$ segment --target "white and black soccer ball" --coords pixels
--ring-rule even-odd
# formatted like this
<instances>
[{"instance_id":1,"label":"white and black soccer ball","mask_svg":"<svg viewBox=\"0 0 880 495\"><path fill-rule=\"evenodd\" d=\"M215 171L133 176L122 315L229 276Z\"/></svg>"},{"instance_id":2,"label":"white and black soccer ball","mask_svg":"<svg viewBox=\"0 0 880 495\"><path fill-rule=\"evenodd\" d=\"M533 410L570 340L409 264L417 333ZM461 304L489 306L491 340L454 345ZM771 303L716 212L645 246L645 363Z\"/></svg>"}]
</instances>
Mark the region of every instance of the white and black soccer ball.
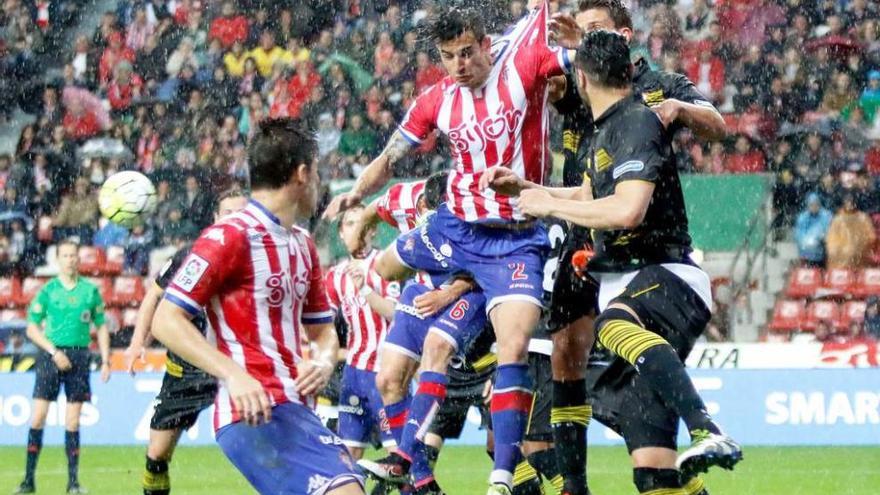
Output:
<instances>
[{"instance_id":1,"label":"white and black soccer ball","mask_svg":"<svg viewBox=\"0 0 880 495\"><path fill-rule=\"evenodd\" d=\"M110 221L127 228L144 223L149 215L155 211L157 202L156 190L149 178L137 171L121 171L107 178L101 187L98 198L100 213Z\"/></svg>"}]
</instances>

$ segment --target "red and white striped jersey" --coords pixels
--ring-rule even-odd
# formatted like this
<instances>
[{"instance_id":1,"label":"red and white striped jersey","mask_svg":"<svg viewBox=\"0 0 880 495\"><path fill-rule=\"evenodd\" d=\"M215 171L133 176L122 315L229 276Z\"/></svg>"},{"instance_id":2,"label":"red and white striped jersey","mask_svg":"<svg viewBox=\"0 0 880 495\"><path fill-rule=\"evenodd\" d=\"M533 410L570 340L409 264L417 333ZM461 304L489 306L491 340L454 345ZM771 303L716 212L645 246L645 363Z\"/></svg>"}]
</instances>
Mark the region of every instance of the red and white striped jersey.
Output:
<instances>
[{"instance_id":1,"label":"red and white striped jersey","mask_svg":"<svg viewBox=\"0 0 880 495\"><path fill-rule=\"evenodd\" d=\"M504 35L492 41L492 51L494 59L491 72L483 88L473 89L459 85L449 76L426 90L414 101L399 127L401 134L415 146L436 129L447 136L455 164L447 185L448 207L459 218L471 222L490 220L518 221L525 219L517 207L517 199L495 193L492 189L479 190L479 178L490 167L501 166L510 168L519 176L536 183L543 183L551 166L548 142L547 88L549 78L563 73L570 65L567 51L547 45L548 6L545 1Z\"/></svg>"},{"instance_id":2,"label":"red and white striped jersey","mask_svg":"<svg viewBox=\"0 0 880 495\"><path fill-rule=\"evenodd\" d=\"M167 289L164 297L194 315L204 310L208 321L207 338L224 354L230 357L261 383L274 405L290 402L312 405L312 398L301 396L294 387L298 364L303 358L303 325L329 323L333 321L333 312L328 302L317 252L308 232L297 227L285 228L274 215L252 199L245 209L229 216L203 231ZM222 381L215 404L214 427L218 428L241 420Z\"/></svg>"},{"instance_id":3,"label":"red and white striped jersey","mask_svg":"<svg viewBox=\"0 0 880 495\"><path fill-rule=\"evenodd\" d=\"M423 195L426 181L421 181L397 183L390 187L387 192L378 198L374 202L378 216L385 222L401 232L406 233L415 228L419 219L419 213L417 207L418 200Z\"/></svg>"},{"instance_id":4,"label":"red and white striped jersey","mask_svg":"<svg viewBox=\"0 0 880 495\"><path fill-rule=\"evenodd\" d=\"M372 309L364 296L360 295L346 271L352 263L362 263L365 268L366 279L364 283L380 296L397 300L400 294L400 285L396 282L387 282L378 275L373 268L380 251L372 250L364 260L347 259L329 269L326 276L326 285L328 297L331 307L341 313L348 327L347 347L348 351L346 363L355 368L368 371L375 371L378 367L378 350L390 327L391 322Z\"/></svg>"}]
</instances>

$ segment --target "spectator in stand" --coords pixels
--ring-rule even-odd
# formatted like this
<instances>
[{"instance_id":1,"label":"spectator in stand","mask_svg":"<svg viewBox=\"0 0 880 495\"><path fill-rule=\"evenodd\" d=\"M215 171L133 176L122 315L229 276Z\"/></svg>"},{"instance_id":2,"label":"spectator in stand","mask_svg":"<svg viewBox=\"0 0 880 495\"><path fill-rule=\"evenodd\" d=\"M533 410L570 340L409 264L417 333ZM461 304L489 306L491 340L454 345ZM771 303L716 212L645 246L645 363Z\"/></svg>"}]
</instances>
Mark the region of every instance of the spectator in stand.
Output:
<instances>
[{"instance_id":1,"label":"spectator in stand","mask_svg":"<svg viewBox=\"0 0 880 495\"><path fill-rule=\"evenodd\" d=\"M445 71L441 68L432 62L428 53L421 50L416 56L416 61L417 69L415 77L415 92L419 94L426 89L441 80L445 77Z\"/></svg>"},{"instance_id":2,"label":"spectator in stand","mask_svg":"<svg viewBox=\"0 0 880 495\"><path fill-rule=\"evenodd\" d=\"M705 150L693 157L693 166L696 171L700 173L713 175L725 173L725 165L727 158L723 142L717 141L709 144Z\"/></svg>"},{"instance_id":3,"label":"spectator in stand","mask_svg":"<svg viewBox=\"0 0 880 495\"><path fill-rule=\"evenodd\" d=\"M147 122L142 126L140 136L135 147L136 163L138 170L146 174L152 173L155 164L154 159L160 147L160 138L158 134L154 129L152 123Z\"/></svg>"},{"instance_id":4,"label":"spectator in stand","mask_svg":"<svg viewBox=\"0 0 880 495\"><path fill-rule=\"evenodd\" d=\"M880 341L880 297L876 296L869 296L866 301L866 307L864 325L864 331L867 336L875 341Z\"/></svg>"},{"instance_id":5,"label":"spectator in stand","mask_svg":"<svg viewBox=\"0 0 880 495\"><path fill-rule=\"evenodd\" d=\"M231 1L227 1L223 3L221 16L216 18L211 24L208 34L209 38L219 40L225 49L232 48L237 41L241 46L247 40L249 27L246 17L236 12L235 3Z\"/></svg>"},{"instance_id":6,"label":"spectator in stand","mask_svg":"<svg viewBox=\"0 0 880 495\"><path fill-rule=\"evenodd\" d=\"M33 124L27 124L21 129L18 141L17 142L15 152L15 158L18 160L24 159L27 154L31 151L31 149L37 145L37 127Z\"/></svg>"},{"instance_id":7,"label":"spectator in stand","mask_svg":"<svg viewBox=\"0 0 880 495\"><path fill-rule=\"evenodd\" d=\"M290 100L290 117L299 117L303 107L308 101L313 87L321 86L321 78L314 70L311 63L307 61L302 61L295 63L296 71L287 84L287 90Z\"/></svg>"},{"instance_id":8,"label":"spectator in stand","mask_svg":"<svg viewBox=\"0 0 880 495\"><path fill-rule=\"evenodd\" d=\"M687 40L693 42L703 41L709 37L711 33L710 27L715 20L715 12L713 7L708 4L707 0L694 0L688 13L684 16L682 26L682 36Z\"/></svg>"},{"instance_id":9,"label":"spectator in stand","mask_svg":"<svg viewBox=\"0 0 880 495\"><path fill-rule=\"evenodd\" d=\"M322 30L317 41L314 45L311 50L312 59L317 66L319 66L325 62L335 51L333 34L330 30Z\"/></svg>"},{"instance_id":10,"label":"spectator in stand","mask_svg":"<svg viewBox=\"0 0 880 495\"><path fill-rule=\"evenodd\" d=\"M279 12L277 22L274 30L275 32L275 40L282 46L288 46L289 42L296 39L294 31L294 26L292 13L289 8L282 8Z\"/></svg>"},{"instance_id":11,"label":"spectator in stand","mask_svg":"<svg viewBox=\"0 0 880 495\"><path fill-rule=\"evenodd\" d=\"M199 62L195 54L195 45L193 39L188 37L183 37L180 42L177 48L170 56L166 64L166 73L171 78L176 78L180 73L184 66L189 66L198 69Z\"/></svg>"},{"instance_id":12,"label":"spectator in stand","mask_svg":"<svg viewBox=\"0 0 880 495\"><path fill-rule=\"evenodd\" d=\"M99 64L95 54L90 47L88 37L84 35L79 35L75 40L73 56L72 55L71 64L74 70L74 79L78 85L89 88L93 88L97 79L97 71Z\"/></svg>"},{"instance_id":13,"label":"spectator in stand","mask_svg":"<svg viewBox=\"0 0 880 495\"><path fill-rule=\"evenodd\" d=\"M129 235L129 231L123 227L113 222L109 221L102 217L99 221L100 227L93 237L92 245L106 249L111 246L123 246L127 243Z\"/></svg>"},{"instance_id":14,"label":"spectator in stand","mask_svg":"<svg viewBox=\"0 0 880 495\"><path fill-rule=\"evenodd\" d=\"M744 135L740 135L736 137L733 153L727 157L726 164L726 170L731 173L759 173L765 171L765 158L763 152L755 148L750 138Z\"/></svg>"},{"instance_id":15,"label":"spectator in stand","mask_svg":"<svg viewBox=\"0 0 880 495\"><path fill-rule=\"evenodd\" d=\"M864 212L857 210L854 198L851 194L846 194L843 199L842 207L832 220L826 240L829 268L845 268L856 269L865 265L871 248L876 240L876 233L870 217Z\"/></svg>"},{"instance_id":16,"label":"spectator in stand","mask_svg":"<svg viewBox=\"0 0 880 495\"><path fill-rule=\"evenodd\" d=\"M98 50L103 50L109 46L109 40L112 35L117 32L120 26L116 13L112 11L107 11L102 16L99 25L93 34L91 44Z\"/></svg>"},{"instance_id":17,"label":"spectator in stand","mask_svg":"<svg viewBox=\"0 0 880 495\"><path fill-rule=\"evenodd\" d=\"M123 35L118 32L112 32L108 38L108 45L101 57L98 69L98 82L100 87L105 87L109 82L115 67L120 61L125 60L132 63L135 61L135 52L123 44Z\"/></svg>"},{"instance_id":18,"label":"spectator in stand","mask_svg":"<svg viewBox=\"0 0 880 495\"><path fill-rule=\"evenodd\" d=\"M66 105L66 112L63 117L62 121L66 134L72 139L76 141L81 142L95 136L102 131L102 125L98 115L93 111L85 106L82 101L77 99L72 101Z\"/></svg>"},{"instance_id":19,"label":"spectator in stand","mask_svg":"<svg viewBox=\"0 0 880 495\"><path fill-rule=\"evenodd\" d=\"M183 210L189 212L189 218L193 224L199 227L209 224L213 214L213 199L210 193L199 181L198 177L194 174L190 174L186 176L184 187L184 192L181 197Z\"/></svg>"},{"instance_id":20,"label":"spectator in stand","mask_svg":"<svg viewBox=\"0 0 880 495\"><path fill-rule=\"evenodd\" d=\"M821 176L831 171L835 163L832 152L830 148L820 132L815 131L808 134L806 138L805 145L801 146L794 159L795 167L799 174L805 178L808 182L816 183Z\"/></svg>"},{"instance_id":21,"label":"spectator in stand","mask_svg":"<svg viewBox=\"0 0 880 495\"><path fill-rule=\"evenodd\" d=\"M807 198L807 209L800 213L795 224L795 239L801 261L805 266L825 267L826 249L825 242L832 220L832 215L830 211L823 207L817 194L811 193Z\"/></svg>"},{"instance_id":22,"label":"spectator in stand","mask_svg":"<svg viewBox=\"0 0 880 495\"><path fill-rule=\"evenodd\" d=\"M880 109L880 70L875 69L868 72L868 82L867 86L863 91L859 99L859 105L863 112L864 120L869 128L877 122L878 109Z\"/></svg>"},{"instance_id":23,"label":"spectator in stand","mask_svg":"<svg viewBox=\"0 0 880 495\"><path fill-rule=\"evenodd\" d=\"M285 50L276 44L273 32L269 29L265 29L260 36L260 43L258 47L250 51L250 56L254 59L257 69L262 77L267 77L271 75L273 66L275 62L283 58L285 54Z\"/></svg>"},{"instance_id":24,"label":"spectator in stand","mask_svg":"<svg viewBox=\"0 0 880 495\"><path fill-rule=\"evenodd\" d=\"M243 69L244 71L238 85L238 91L239 95L244 96L250 95L251 93L260 91L265 83L265 81L257 69L256 61L253 57L249 56L244 63Z\"/></svg>"},{"instance_id":25,"label":"spectator in stand","mask_svg":"<svg viewBox=\"0 0 880 495\"><path fill-rule=\"evenodd\" d=\"M30 215L27 199L25 196L19 195L18 190L18 185L14 182L9 182L3 191L3 196L1 201L0 199L0 213L20 213L26 215Z\"/></svg>"},{"instance_id":26,"label":"spectator in stand","mask_svg":"<svg viewBox=\"0 0 880 495\"><path fill-rule=\"evenodd\" d=\"M131 108L133 101L140 99L142 95L143 86L143 82L141 78L138 74L134 74L131 63L123 61L116 65L114 69L114 77L107 89L107 97L114 116L119 116L127 114Z\"/></svg>"},{"instance_id":27,"label":"spectator in stand","mask_svg":"<svg viewBox=\"0 0 880 495\"><path fill-rule=\"evenodd\" d=\"M823 343L834 343L841 342L842 340L828 320L820 320L817 324L813 332L813 336L816 342Z\"/></svg>"},{"instance_id":28,"label":"spectator in stand","mask_svg":"<svg viewBox=\"0 0 880 495\"><path fill-rule=\"evenodd\" d=\"M126 46L136 52L142 50L146 43L147 38L153 34L155 27L155 20L152 21L148 18L146 8L143 4L136 6L134 12L134 16L132 21L128 28L126 36Z\"/></svg>"},{"instance_id":29,"label":"spectator in stand","mask_svg":"<svg viewBox=\"0 0 880 495\"><path fill-rule=\"evenodd\" d=\"M231 50L224 55L223 62L229 75L232 77L238 78L243 76L245 72L245 62L250 57L241 41L235 41L232 46Z\"/></svg>"},{"instance_id":30,"label":"spectator in stand","mask_svg":"<svg viewBox=\"0 0 880 495\"><path fill-rule=\"evenodd\" d=\"M130 235L124 245L124 258L123 271L127 274L143 276L147 275L149 264L149 255L150 251L154 246L154 241L152 233L142 224L138 224L133 227Z\"/></svg>"},{"instance_id":31,"label":"spectator in stand","mask_svg":"<svg viewBox=\"0 0 880 495\"><path fill-rule=\"evenodd\" d=\"M285 51L283 55L279 61L290 67L295 67L297 64L309 62L311 57L311 51L307 47L303 45L301 39L293 37L295 38L290 38L284 43Z\"/></svg>"},{"instance_id":32,"label":"spectator in stand","mask_svg":"<svg viewBox=\"0 0 880 495\"><path fill-rule=\"evenodd\" d=\"M256 124L268 115L269 110L264 103L261 94L256 91L251 93L247 100L243 103L239 119L239 132L246 137L249 142L252 133L258 128Z\"/></svg>"},{"instance_id":33,"label":"spectator in stand","mask_svg":"<svg viewBox=\"0 0 880 495\"><path fill-rule=\"evenodd\" d=\"M336 152L341 138L341 132L335 127L331 113L322 113L318 118L318 124L316 136L318 147L318 156L322 159L331 153Z\"/></svg>"},{"instance_id":34,"label":"spectator in stand","mask_svg":"<svg viewBox=\"0 0 880 495\"><path fill-rule=\"evenodd\" d=\"M374 50L374 56L373 60L374 74L375 78L382 78L388 76L392 71L392 62L396 52L394 44L389 33L385 31L379 33L378 41Z\"/></svg>"},{"instance_id":35,"label":"spectator in stand","mask_svg":"<svg viewBox=\"0 0 880 495\"><path fill-rule=\"evenodd\" d=\"M375 133L365 125L363 116L359 114L354 114L349 119L349 125L342 132L338 148L340 155L350 160L355 160L359 155L371 156L374 154L377 142Z\"/></svg>"},{"instance_id":36,"label":"spectator in stand","mask_svg":"<svg viewBox=\"0 0 880 495\"><path fill-rule=\"evenodd\" d=\"M833 118L839 117L842 110L857 100L857 95L853 87L850 75L844 71L839 71L833 77L833 85L825 90L820 109L820 111Z\"/></svg>"},{"instance_id":37,"label":"spectator in stand","mask_svg":"<svg viewBox=\"0 0 880 495\"><path fill-rule=\"evenodd\" d=\"M843 192L836 176L831 173L826 173L821 178L817 189L817 193L823 206L830 211L836 211L842 206L843 198Z\"/></svg>"},{"instance_id":38,"label":"spectator in stand","mask_svg":"<svg viewBox=\"0 0 880 495\"><path fill-rule=\"evenodd\" d=\"M231 113L238 104L237 89L237 83L227 76L226 71L223 66L217 65L213 71L213 77L211 81L205 88L205 98L207 106L207 110L213 118L218 119Z\"/></svg>"},{"instance_id":39,"label":"spectator in stand","mask_svg":"<svg viewBox=\"0 0 880 495\"><path fill-rule=\"evenodd\" d=\"M59 240L74 237L79 238L80 242L86 245L91 244L93 235L96 229L98 217L98 205L96 195L92 193L88 178L80 177L75 182L74 191L65 195L62 199L61 204L53 221L55 239Z\"/></svg>"},{"instance_id":40,"label":"spectator in stand","mask_svg":"<svg viewBox=\"0 0 880 495\"><path fill-rule=\"evenodd\" d=\"M169 245L176 239L192 240L196 238L199 232L197 228L189 218L184 218L182 213L183 209L182 205L178 203L173 203L169 209L169 215L159 233L159 242L163 245Z\"/></svg>"}]
</instances>

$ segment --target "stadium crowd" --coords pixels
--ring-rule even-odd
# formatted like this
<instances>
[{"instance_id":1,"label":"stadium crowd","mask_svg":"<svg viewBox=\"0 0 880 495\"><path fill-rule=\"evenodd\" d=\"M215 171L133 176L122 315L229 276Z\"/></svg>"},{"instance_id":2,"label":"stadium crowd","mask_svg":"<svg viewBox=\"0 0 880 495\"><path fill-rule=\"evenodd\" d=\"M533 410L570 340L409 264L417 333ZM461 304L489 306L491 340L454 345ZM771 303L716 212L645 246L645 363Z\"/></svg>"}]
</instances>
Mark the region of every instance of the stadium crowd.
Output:
<instances>
[{"instance_id":1,"label":"stadium crowd","mask_svg":"<svg viewBox=\"0 0 880 495\"><path fill-rule=\"evenodd\" d=\"M355 178L385 143L416 94L444 76L432 50L420 38L417 25L432 10L432 2L411 0L260 1L248 0L120 0L93 33L79 33L72 46L60 46L57 31L76 16L75 1L4 0L0 18L0 119L17 104L38 118L22 130L14 155L0 155L0 265L5 273L28 274L40 263L46 246L72 235L89 245L125 247L124 273L146 275L152 250L183 245L209 223L212 199L231 184L247 180L246 146L261 118L288 116L303 119L317 132L323 181ZM794 234L805 263L858 267L880 261L873 253L880 210L876 192L880 168L880 11L870 0L644 0L631 3L635 25L634 51L657 68L683 73L723 112L731 134L728 140L705 145L686 131L677 134L675 148L682 171L702 174L773 173L774 224L780 237ZM156 183L160 206L148 225L129 231L100 220L95 192L106 177L125 168L142 171ZM448 165L444 142L432 138L421 145L417 154L396 164L398 177L423 177ZM496 31L524 13L525 1L495 1L486 10ZM51 53L63 62L62 77L39 82L42 69L34 55ZM551 1L552 11L569 11L576 2ZM98 138L108 138L86 155L77 149ZM551 146L561 149L558 119L551 119L557 126Z\"/></svg>"}]
</instances>

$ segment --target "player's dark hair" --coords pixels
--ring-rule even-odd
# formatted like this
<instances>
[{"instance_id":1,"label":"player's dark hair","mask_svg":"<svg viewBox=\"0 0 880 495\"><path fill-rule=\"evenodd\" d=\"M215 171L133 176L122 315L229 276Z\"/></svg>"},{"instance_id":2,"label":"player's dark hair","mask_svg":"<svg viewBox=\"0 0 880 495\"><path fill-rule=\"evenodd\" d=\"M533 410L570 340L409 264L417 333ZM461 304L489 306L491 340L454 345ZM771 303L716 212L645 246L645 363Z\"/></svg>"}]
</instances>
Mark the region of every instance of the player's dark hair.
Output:
<instances>
[{"instance_id":1,"label":"player's dark hair","mask_svg":"<svg viewBox=\"0 0 880 495\"><path fill-rule=\"evenodd\" d=\"M477 10L467 7L459 7L445 6L439 8L433 15L426 19L423 30L425 37L436 43L448 42L468 32L472 32L478 42L482 42L486 34L485 27L480 14Z\"/></svg>"},{"instance_id":2,"label":"player's dark hair","mask_svg":"<svg viewBox=\"0 0 880 495\"><path fill-rule=\"evenodd\" d=\"M633 69L630 57L629 47L624 36L614 32L601 30L590 32L585 35L577 52L575 60L576 67L585 73L590 82L602 87L611 88L627 88L631 86Z\"/></svg>"},{"instance_id":3,"label":"player's dark hair","mask_svg":"<svg viewBox=\"0 0 880 495\"><path fill-rule=\"evenodd\" d=\"M578 12L583 12L594 9L603 9L607 10L616 30L617 29L627 28L633 30L633 25L631 13L622 0L580 0L578 7Z\"/></svg>"},{"instance_id":4,"label":"player's dark hair","mask_svg":"<svg viewBox=\"0 0 880 495\"><path fill-rule=\"evenodd\" d=\"M249 195L247 191L237 185L220 192L216 197L213 210L215 214L219 212L220 208L220 204L225 200L232 198L243 197L248 197Z\"/></svg>"},{"instance_id":5,"label":"player's dark hair","mask_svg":"<svg viewBox=\"0 0 880 495\"><path fill-rule=\"evenodd\" d=\"M250 168L250 190L278 189L287 184L295 170L301 165L312 168L314 158L317 153L317 144L314 134L303 125L300 121L288 118L267 119L259 123L259 129L248 149L248 157Z\"/></svg>"},{"instance_id":6,"label":"player's dark hair","mask_svg":"<svg viewBox=\"0 0 880 495\"><path fill-rule=\"evenodd\" d=\"M430 210L436 210L440 205L446 201L447 197L447 193L446 188L448 173L444 171L445 172L437 172L433 174L427 179L423 193L426 203L427 208Z\"/></svg>"}]
</instances>

